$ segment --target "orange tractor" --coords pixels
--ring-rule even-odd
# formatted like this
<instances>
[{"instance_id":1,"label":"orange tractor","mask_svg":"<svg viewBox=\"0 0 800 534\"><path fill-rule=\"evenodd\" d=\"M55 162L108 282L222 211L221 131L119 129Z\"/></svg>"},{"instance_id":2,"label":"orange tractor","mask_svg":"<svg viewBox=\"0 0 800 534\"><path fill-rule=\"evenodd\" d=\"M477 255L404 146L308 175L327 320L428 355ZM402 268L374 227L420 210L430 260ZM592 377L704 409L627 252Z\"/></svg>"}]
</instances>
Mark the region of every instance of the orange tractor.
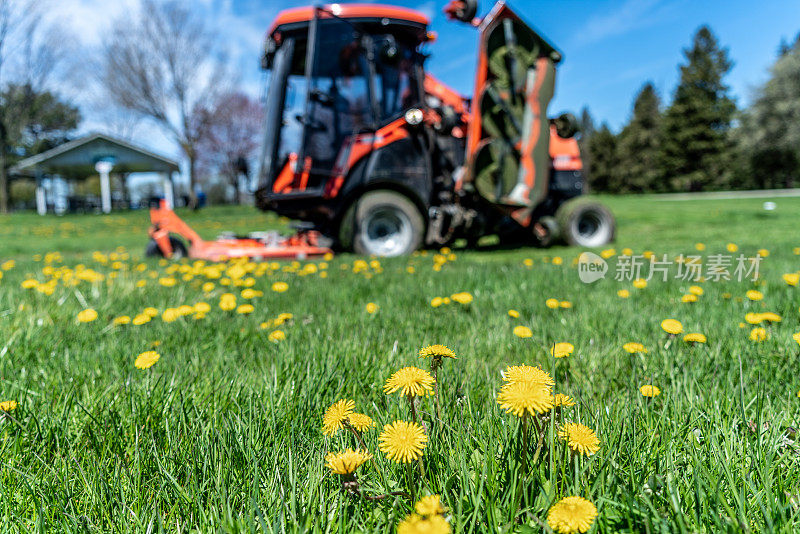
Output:
<instances>
[{"instance_id":1,"label":"orange tractor","mask_svg":"<svg viewBox=\"0 0 800 534\"><path fill-rule=\"evenodd\" d=\"M470 244L490 234L548 245L559 237L570 244L588 247L602 246L614 238L615 221L604 205L580 197L585 189L582 163L576 140L577 122L570 113L548 119L547 108L554 93L556 68L563 56L555 47L523 21L507 4L498 1L487 15L478 19L476 0L453 0L444 10L450 18L474 26L479 34L478 57L474 94L468 100L426 72L424 48L435 39L426 16L415 10L374 4L338 4L281 11L267 34L262 64L267 73L265 132L256 201L258 207L303 222L313 229L284 242L265 243L260 257L287 257L286 250L312 256L328 244L339 249L383 256L404 255L424 246L441 246L463 238ZM171 233L187 236L166 224L154 225L164 244ZM162 210L156 214L160 220L169 219Z\"/></svg>"}]
</instances>

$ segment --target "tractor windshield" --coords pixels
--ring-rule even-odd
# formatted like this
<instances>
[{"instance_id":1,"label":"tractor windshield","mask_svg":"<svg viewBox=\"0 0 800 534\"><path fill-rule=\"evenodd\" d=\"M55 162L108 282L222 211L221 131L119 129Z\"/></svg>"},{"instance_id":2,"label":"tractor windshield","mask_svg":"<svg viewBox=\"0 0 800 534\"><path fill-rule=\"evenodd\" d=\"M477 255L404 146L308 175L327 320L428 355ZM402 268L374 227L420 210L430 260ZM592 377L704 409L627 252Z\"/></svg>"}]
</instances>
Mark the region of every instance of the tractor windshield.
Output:
<instances>
[{"instance_id":1,"label":"tractor windshield","mask_svg":"<svg viewBox=\"0 0 800 534\"><path fill-rule=\"evenodd\" d=\"M262 156L261 187L267 187L270 194L320 189L331 174L338 155L346 139L358 133L371 132L402 114L408 107L420 101L416 70L418 62L414 48L397 43L392 35L364 31L357 25L345 20L327 18L312 20L306 30L286 34L272 59L267 95L264 151Z\"/></svg>"}]
</instances>

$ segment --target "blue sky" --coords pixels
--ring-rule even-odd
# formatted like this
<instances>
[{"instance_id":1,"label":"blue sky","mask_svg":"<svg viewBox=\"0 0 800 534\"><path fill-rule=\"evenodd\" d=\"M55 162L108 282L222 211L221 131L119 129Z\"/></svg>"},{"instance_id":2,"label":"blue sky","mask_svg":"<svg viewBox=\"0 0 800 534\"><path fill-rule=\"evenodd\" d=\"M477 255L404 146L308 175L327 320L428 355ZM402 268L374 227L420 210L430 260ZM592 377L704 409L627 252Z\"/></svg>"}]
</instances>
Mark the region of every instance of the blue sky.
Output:
<instances>
[{"instance_id":1,"label":"blue sky","mask_svg":"<svg viewBox=\"0 0 800 534\"><path fill-rule=\"evenodd\" d=\"M510 0L511 6L561 50L565 57L558 74L555 98L550 107L551 115L563 111L579 112L583 106L588 106L597 122L607 121L614 129L620 128L629 117L634 95L645 81L652 80L664 100L669 100L678 78L678 65L682 60L682 48L688 46L695 30L702 24L709 24L723 45L728 47L735 65L727 80L739 104L748 104L753 88L766 79L768 66L774 61L781 38L792 39L800 30L800 1L778 0L585 0ZM244 87L257 95L262 77L257 67L264 32L280 9L314 2L306 0L279 2L268 0L191 0L218 29L227 43ZM438 41L430 46L429 71L464 94L471 94L477 43L475 30L462 24L447 21L441 12L444 1L384 0L390 3L418 9L432 17L432 29L440 35ZM63 0L53 6L53 16L70 27L87 47L96 46L109 20L135 4L137 0L120 0L111 4L105 0ZM154 130L145 126L139 129L133 139L164 153L175 153ZM85 129L102 129L104 118L96 105L89 111ZM485 14L492 5L483 0L480 13Z\"/></svg>"}]
</instances>

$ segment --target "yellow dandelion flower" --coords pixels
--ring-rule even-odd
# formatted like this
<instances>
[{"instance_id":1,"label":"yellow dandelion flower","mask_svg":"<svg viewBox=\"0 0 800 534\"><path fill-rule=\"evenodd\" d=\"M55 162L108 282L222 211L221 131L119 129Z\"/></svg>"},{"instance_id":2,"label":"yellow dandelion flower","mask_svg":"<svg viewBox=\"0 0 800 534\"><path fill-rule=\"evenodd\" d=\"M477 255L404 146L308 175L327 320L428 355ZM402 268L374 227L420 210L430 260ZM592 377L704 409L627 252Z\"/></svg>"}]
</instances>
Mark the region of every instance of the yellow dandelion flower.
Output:
<instances>
[{"instance_id":1,"label":"yellow dandelion flower","mask_svg":"<svg viewBox=\"0 0 800 534\"><path fill-rule=\"evenodd\" d=\"M697 296L701 296L705 293L702 287L695 285L689 287L689 293Z\"/></svg>"},{"instance_id":2,"label":"yellow dandelion flower","mask_svg":"<svg viewBox=\"0 0 800 534\"><path fill-rule=\"evenodd\" d=\"M125 325L130 324L131 320L130 316L124 315L123 316L119 316L113 319L113 321L112 321L114 325Z\"/></svg>"},{"instance_id":3,"label":"yellow dandelion flower","mask_svg":"<svg viewBox=\"0 0 800 534\"><path fill-rule=\"evenodd\" d=\"M638 278L633 281L633 286L638 289L642 289L646 288L648 283L646 279Z\"/></svg>"},{"instance_id":4,"label":"yellow dandelion flower","mask_svg":"<svg viewBox=\"0 0 800 534\"><path fill-rule=\"evenodd\" d=\"M760 291L756 290L749 290L746 292L746 296L749 300L754 301L759 301L763 299L763 295Z\"/></svg>"},{"instance_id":5,"label":"yellow dandelion flower","mask_svg":"<svg viewBox=\"0 0 800 534\"><path fill-rule=\"evenodd\" d=\"M761 313L750 312L745 315L745 321L750 324L757 324L761 323L764 319Z\"/></svg>"},{"instance_id":6,"label":"yellow dandelion flower","mask_svg":"<svg viewBox=\"0 0 800 534\"><path fill-rule=\"evenodd\" d=\"M463 305L467 305L473 301L473 297L470 293L466 292L462 292L451 295L452 302L453 301Z\"/></svg>"},{"instance_id":7,"label":"yellow dandelion flower","mask_svg":"<svg viewBox=\"0 0 800 534\"><path fill-rule=\"evenodd\" d=\"M196 313L201 313L205 314L210 312L211 311L211 307L208 303L204 302L197 302L193 307L193 311Z\"/></svg>"},{"instance_id":8,"label":"yellow dandelion flower","mask_svg":"<svg viewBox=\"0 0 800 534\"><path fill-rule=\"evenodd\" d=\"M550 351L552 355L556 358L563 358L568 356L572 354L574 350L574 346L570 343L566 342L560 342L554 344Z\"/></svg>"},{"instance_id":9,"label":"yellow dandelion flower","mask_svg":"<svg viewBox=\"0 0 800 534\"><path fill-rule=\"evenodd\" d=\"M513 309L511 309L507 311L509 317L514 318L519 318L520 315L518 311Z\"/></svg>"},{"instance_id":10,"label":"yellow dandelion flower","mask_svg":"<svg viewBox=\"0 0 800 534\"><path fill-rule=\"evenodd\" d=\"M684 336L683 340L688 343L706 343L707 340L705 335L701 333L689 333Z\"/></svg>"},{"instance_id":11,"label":"yellow dandelion flower","mask_svg":"<svg viewBox=\"0 0 800 534\"><path fill-rule=\"evenodd\" d=\"M433 394L433 390L434 380L428 371L414 367L409 366L401 369L394 373L386 382L383 389L386 394L390 394L400 390L403 395L416 396L425 396Z\"/></svg>"},{"instance_id":12,"label":"yellow dandelion flower","mask_svg":"<svg viewBox=\"0 0 800 534\"><path fill-rule=\"evenodd\" d=\"M521 418L527 412L531 415L548 411L553 407L553 398L550 392L550 387L544 384L533 382L512 382L503 386L497 397L497 401L501 408Z\"/></svg>"},{"instance_id":13,"label":"yellow dandelion flower","mask_svg":"<svg viewBox=\"0 0 800 534\"><path fill-rule=\"evenodd\" d=\"M18 406L18 404L16 400L7 400L9 401L4 401L0 402L0 412L9 412L15 410Z\"/></svg>"},{"instance_id":14,"label":"yellow dandelion flower","mask_svg":"<svg viewBox=\"0 0 800 534\"><path fill-rule=\"evenodd\" d=\"M686 303L693 303L697 302L698 298L695 294L690 293L688 294L682 295L681 300L681 302Z\"/></svg>"},{"instance_id":15,"label":"yellow dandelion flower","mask_svg":"<svg viewBox=\"0 0 800 534\"><path fill-rule=\"evenodd\" d=\"M762 249L764 248L757 250L757 254L764 258L769 256L769 251L766 249Z\"/></svg>"},{"instance_id":16,"label":"yellow dandelion flower","mask_svg":"<svg viewBox=\"0 0 800 534\"><path fill-rule=\"evenodd\" d=\"M328 453L325 458L325 464L332 473L340 475L347 475L351 474L359 467L372 458L372 455L366 451L348 449L343 452L333 453Z\"/></svg>"},{"instance_id":17,"label":"yellow dandelion flower","mask_svg":"<svg viewBox=\"0 0 800 534\"><path fill-rule=\"evenodd\" d=\"M570 449L577 453L590 456L596 453L600 447L600 442L593 430L579 423L567 423L559 429L558 434L559 438L567 442Z\"/></svg>"},{"instance_id":18,"label":"yellow dandelion flower","mask_svg":"<svg viewBox=\"0 0 800 534\"><path fill-rule=\"evenodd\" d=\"M556 309L559 307L559 303L558 299L550 298L545 301L546 308L547 307L551 309Z\"/></svg>"},{"instance_id":19,"label":"yellow dandelion flower","mask_svg":"<svg viewBox=\"0 0 800 534\"><path fill-rule=\"evenodd\" d=\"M275 330L268 335L268 340L272 342L278 342L286 339L286 334L281 330Z\"/></svg>"},{"instance_id":20,"label":"yellow dandelion flower","mask_svg":"<svg viewBox=\"0 0 800 534\"><path fill-rule=\"evenodd\" d=\"M553 396L553 407L556 408L561 406L570 407L576 405L576 401L567 395L558 393Z\"/></svg>"},{"instance_id":21,"label":"yellow dandelion flower","mask_svg":"<svg viewBox=\"0 0 800 534\"><path fill-rule=\"evenodd\" d=\"M416 514L411 514L404 519L397 527L397 534L450 534L451 528L449 524L442 515L434 515L426 518Z\"/></svg>"},{"instance_id":22,"label":"yellow dandelion flower","mask_svg":"<svg viewBox=\"0 0 800 534\"><path fill-rule=\"evenodd\" d=\"M168 308L164 310L162 316L162 320L168 323L173 322L180 317L180 312L175 308Z\"/></svg>"},{"instance_id":23,"label":"yellow dandelion flower","mask_svg":"<svg viewBox=\"0 0 800 534\"><path fill-rule=\"evenodd\" d=\"M80 323L86 323L91 322L97 319L98 313L94 309L88 308L90 309L85 309L78 313L77 318Z\"/></svg>"},{"instance_id":24,"label":"yellow dandelion flower","mask_svg":"<svg viewBox=\"0 0 800 534\"><path fill-rule=\"evenodd\" d=\"M271 289L275 292L284 292L288 290L289 289L289 285L285 282L280 281L272 284Z\"/></svg>"},{"instance_id":25,"label":"yellow dandelion flower","mask_svg":"<svg viewBox=\"0 0 800 534\"><path fill-rule=\"evenodd\" d=\"M437 308L441 306L443 303L443 299L440 297L434 297L430 302L431 307Z\"/></svg>"},{"instance_id":26,"label":"yellow dandelion flower","mask_svg":"<svg viewBox=\"0 0 800 534\"><path fill-rule=\"evenodd\" d=\"M513 334L520 338L529 338L533 336L532 332L530 328L526 326L519 325L513 328Z\"/></svg>"},{"instance_id":27,"label":"yellow dandelion flower","mask_svg":"<svg viewBox=\"0 0 800 534\"><path fill-rule=\"evenodd\" d=\"M153 366L160 358L160 354L154 351L146 351L140 354L139 354L135 361L135 367L142 370L147 369Z\"/></svg>"},{"instance_id":28,"label":"yellow dandelion flower","mask_svg":"<svg viewBox=\"0 0 800 534\"><path fill-rule=\"evenodd\" d=\"M616 250L612 248L610 249L602 250L600 254L603 259L608 259L616 255Z\"/></svg>"},{"instance_id":29,"label":"yellow dandelion flower","mask_svg":"<svg viewBox=\"0 0 800 534\"><path fill-rule=\"evenodd\" d=\"M664 319L661 324L661 328L666 332L670 334L675 335L679 334L683 332L683 325L678 321L674 319Z\"/></svg>"},{"instance_id":30,"label":"yellow dandelion flower","mask_svg":"<svg viewBox=\"0 0 800 534\"><path fill-rule=\"evenodd\" d=\"M133 325L138 326L145 324L151 321L151 317L149 315L143 314L139 314L133 318L132 323Z\"/></svg>"},{"instance_id":31,"label":"yellow dandelion flower","mask_svg":"<svg viewBox=\"0 0 800 534\"><path fill-rule=\"evenodd\" d=\"M767 339L768 336L766 330L762 327L757 327L752 329L749 335L749 340L757 342L761 342Z\"/></svg>"},{"instance_id":32,"label":"yellow dandelion flower","mask_svg":"<svg viewBox=\"0 0 800 534\"><path fill-rule=\"evenodd\" d=\"M244 315L252 313L254 310L254 306L250 304L243 304L239 306L238 306L235 313Z\"/></svg>"},{"instance_id":33,"label":"yellow dandelion flower","mask_svg":"<svg viewBox=\"0 0 800 534\"><path fill-rule=\"evenodd\" d=\"M523 382L529 382L541 384L547 386L553 386L555 383L554 379L548 373L537 367L525 365L508 366L502 374L502 379L508 383Z\"/></svg>"},{"instance_id":34,"label":"yellow dandelion flower","mask_svg":"<svg viewBox=\"0 0 800 534\"><path fill-rule=\"evenodd\" d=\"M420 349L419 354L419 358L428 358L439 359L446 357L455 359L456 357L455 353L450 349L446 346L439 344L434 344Z\"/></svg>"},{"instance_id":35,"label":"yellow dandelion flower","mask_svg":"<svg viewBox=\"0 0 800 534\"><path fill-rule=\"evenodd\" d=\"M800 332L793 334L792 337L800 346Z\"/></svg>"},{"instance_id":36,"label":"yellow dandelion flower","mask_svg":"<svg viewBox=\"0 0 800 534\"><path fill-rule=\"evenodd\" d=\"M560 301L559 303L559 307L562 308L567 309L572 308L572 303L569 301L565 301Z\"/></svg>"},{"instance_id":37,"label":"yellow dandelion flower","mask_svg":"<svg viewBox=\"0 0 800 534\"><path fill-rule=\"evenodd\" d=\"M628 298L630 297L630 291L626 289L620 289L622 290L618 290L617 293L618 297L627 299Z\"/></svg>"},{"instance_id":38,"label":"yellow dandelion flower","mask_svg":"<svg viewBox=\"0 0 800 534\"><path fill-rule=\"evenodd\" d=\"M37 280L33 279L26 279L21 283L21 287L25 289L33 289L39 286L39 282Z\"/></svg>"},{"instance_id":39,"label":"yellow dandelion flower","mask_svg":"<svg viewBox=\"0 0 800 534\"><path fill-rule=\"evenodd\" d=\"M736 244L732 243L728 243L726 246L727 251L732 253L738 251L738 247Z\"/></svg>"},{"instance_id":40,"label":"yellow dandelion flower","mask_svg":"<svg viewBox=\"0 0 800 534\"><path fill-rule=\"evenodd\" d=\"M559 501L550 508L547 515L547 523L553 531L559 534L585 533L590 529L598 514L596 506L590 501L578 496L570 496Z\"/></svg>"},{"instance_id":41,"label":"yellow dandelion flower","mask_svg":"<svg viewBox=\"0 0 800 534\"><path fill-rule=\"evenodd\" d=\"M660 395L661 392L659 388L653 385L646 384L639 388L640 392L643 396L651 398Z\"/></svg>"},{"instance_id":42,"label":"yellow dandelion flower","mask_svg":"<svg viewBox=\"0 0 800 534\"><path fill-rule=\"evenodd\" d=\"M351 426L360 432L363 432L375 426L373 419L368 416L364 414L357 413L353 413L348 416L348 421Z\"/></svg>"},{"instance_id":43,"label":"yellow dandelion flower","mask_svg":"<svg viewBox=\"0 0 800 534\"><path fill-rule=\"evenodd\" d=\"M705 250L706 247L704 243L701 243L699 242L695 244L695 249L699 251L701 251Z\"/></svg>"},{"instance_id":44,"label":"yellow dandelion flower","mask_svg":"<svg viewBox=\"0 0 800 534\"><path fill-rule=\"evenodd\" d=\"M627 352L631 354L640 353L648 353L647 349L641 343L635 342L628 342L623 345L623 349Z\"/></svg>"},{"instance_id":45,"label":"yellow dandelion flower","mask_svg":"<svg viewBox=\"0 0 800 534\"><path fill-rule=\"evenodd\" d=\"M160 313L157 308L151 307L147 307L143 310L143 314L144 314L152 318L153 318L157 317Z\"/></svg>"},{"instance_id":46,"label":"yellow dandelion flower","mask_svg":"<svg viewBox=\"0 0 800 534\"><path fill-rule=\"evenodd\" d=\"M349 416L353 413L355 405L354 400L341 399L329 407L326 411L323 417L323 434L330 437L343 428L343 422L348 420Z\"/></svg>"},{"instance_id":47,"label":"yellow dandelion flower","mask_svg":"<svg viewBox=\"0 0 800 534\"><path fill-rule=\"evenodd\" d=\"M387 458L398 463L404 462L407 463L420 458L426 445L428 438L419 424L400 420L386 425L379 436L379 449L386 454Z\"/></svg>"},{"instance_id":48,"label":"yellow dandelion flower","mask_svg":"<svg viewBox=\"0 0 800 534\"><path fill-rule=\"evenodd\" d=\"M780 322L782 321L782 317L778 314L773 312L765 312L761 314L761 319L768 322L772 323L776 322Z\"/></svg>"},{"instance_id":49,"label":"yellow dandelion flower","mask_svg":"<svg viewBox=\"0 0 800 534\"><path fill-rule=\"evenodd\" d=\"M367 313L371 314L375 314L378 311L379 307L377 304L371 302L366 304L366 309Z\"/></svg>"},{"instance_id":50,"label":"yellow dandelion flower","mask_svg":"<svg viewBox=\"0 0 800 534\"><path fill-rule=\"evenodd\" d=\"M781 275L786 284L793 286L797 286L800 281L800 274L796 273L788 273Z\"/></svg>"},{"instance_id":51,"label":"yellow dandelion flower","mask_svg":"<svg viewBox=\"0 0 800 534\"><path fill-rule=\"evenodd\" d=\"M426 516L432 516L444 514L446 511L441 502L440 495L435 494L422 497L415 505L415 510L419 515Z\"/></svg>"}]
</instances>

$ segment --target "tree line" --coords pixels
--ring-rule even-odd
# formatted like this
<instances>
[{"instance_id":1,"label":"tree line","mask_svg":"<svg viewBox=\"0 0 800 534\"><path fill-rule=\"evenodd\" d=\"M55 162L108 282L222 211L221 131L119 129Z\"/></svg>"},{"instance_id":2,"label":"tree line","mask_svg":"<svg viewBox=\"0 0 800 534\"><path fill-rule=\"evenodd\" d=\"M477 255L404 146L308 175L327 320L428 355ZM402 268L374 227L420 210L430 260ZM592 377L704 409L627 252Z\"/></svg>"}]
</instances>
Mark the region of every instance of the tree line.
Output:
<instances>
[{"instance_id":1,"label":"tree line","mask_svg":"<svg viewBox=\"0 0 800 534\"><path fill-rule=\"evenodd\" d=\"M590 189L596 192L631 193L783 188L800 186L800 34L791 44L782 42L766 83L757 88L751 106L739 110L724 80L733 65L726 48L722 47L710 28L704 25L694 35L691 45L683 50L684 60L680 67L680 78L669 105L665 106L652 82L645 83L635 97L630 121L615 134L606 122L596 127L588 110L584 108L580 119L582 128L580 142Z\"/></svg>"}]
</instances>

